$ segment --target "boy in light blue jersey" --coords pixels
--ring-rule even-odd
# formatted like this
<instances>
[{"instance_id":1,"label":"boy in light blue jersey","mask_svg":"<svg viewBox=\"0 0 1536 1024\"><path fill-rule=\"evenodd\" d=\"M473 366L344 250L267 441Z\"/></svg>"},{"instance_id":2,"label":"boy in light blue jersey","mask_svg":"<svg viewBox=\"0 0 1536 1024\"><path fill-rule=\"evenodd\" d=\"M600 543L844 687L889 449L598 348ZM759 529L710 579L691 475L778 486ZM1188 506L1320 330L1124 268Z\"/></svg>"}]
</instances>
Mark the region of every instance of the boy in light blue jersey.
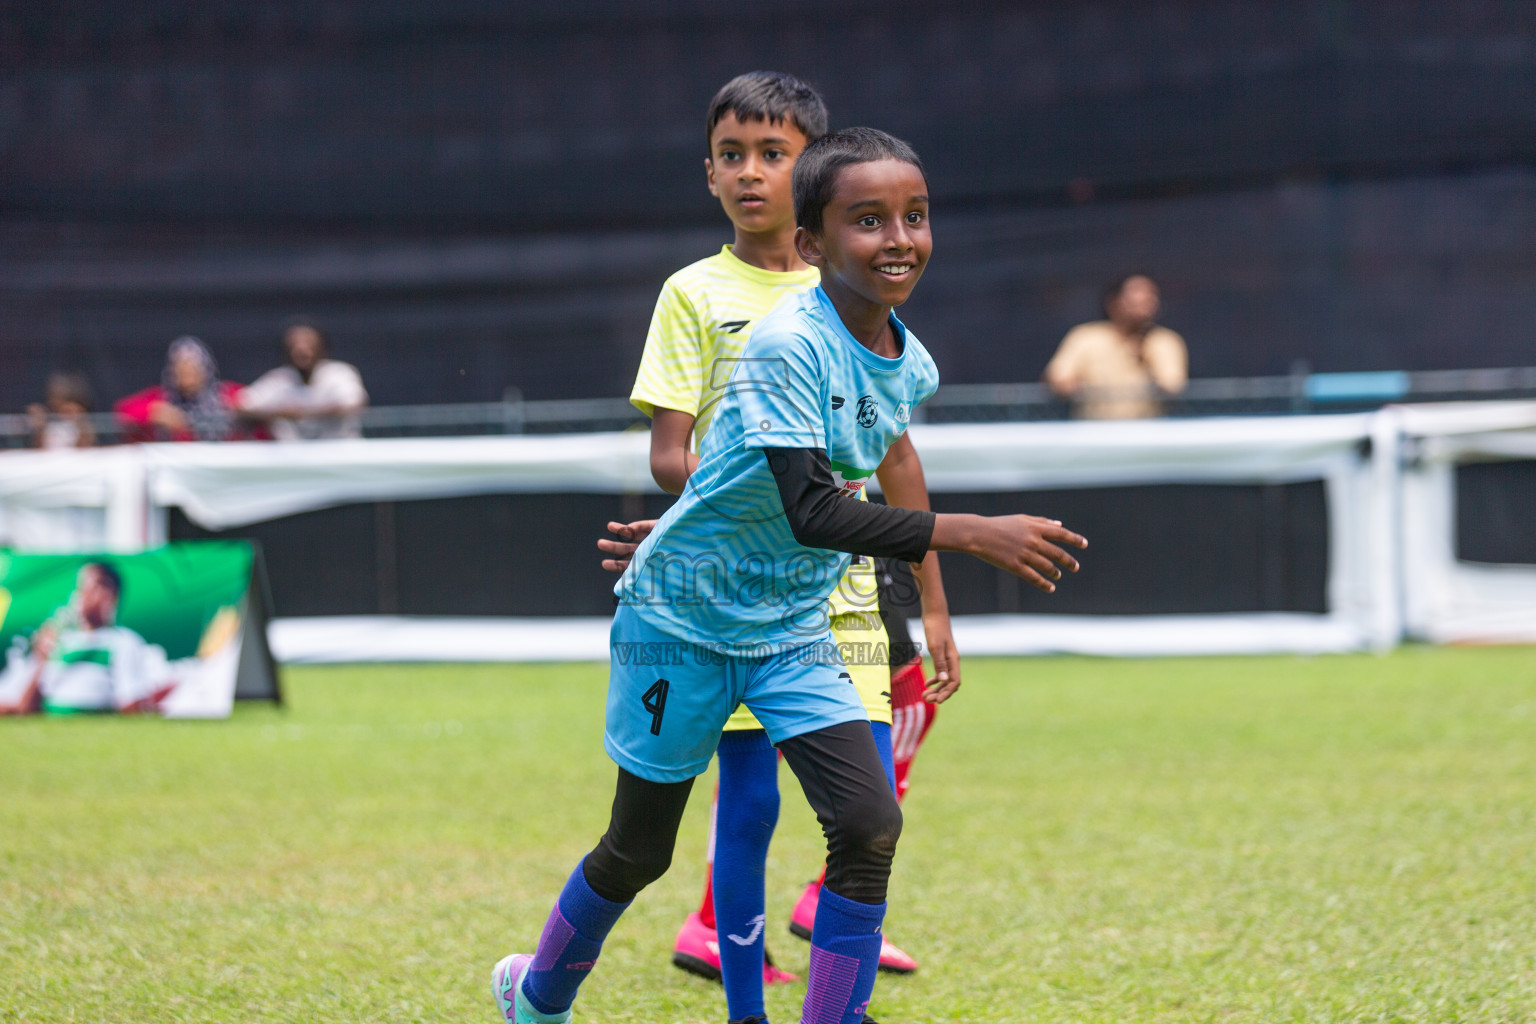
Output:
<instances>
[{"instance_id":1,"label":"boy in light blue jersey","mask_svg":"<svg viewBox=\"0 0 1536 1024\"><path fill-rule=\"evenodd\" d=\"M755 71L736 76L716 93L706 112L706 181L733 227L733 244L670 275L659 294L630 399L649 418L651 475L664 491L681 496L738 360L757 325L786 295L816 286L821 273L803 262L796 251L792 172L800 150L828 131L826 105L810 85L782 72ZM764 986L800 980L774 963L767 953L765 884L768 849L779 814L779 758L767 735L745 705L729 718L716 753L720 781L710 810L705 883L698 909L684 917L673 944L672 963L684 970L722 983L730 1017L738 1020L764 1012ZM937 552L912 576L922 600L922 624L936 676L930 689L921 658L897 609L881 606L879 591L890 570L877 571L873 559L856 558L828 601L831 627L901 802L914 758L941 704L961 681ZM910 445L884 461L876 474L889 504L912 508L930 507L921 462ZM615 556L603 565L620 573L656 520L610 525L621 540L600 540L599 548ZM809 941L821 885L819 873L795 901L790 932ZM909 974L919 965L886 934L883 938L880 970Z\"/></svg>"},{"instance_id":2,"label":"boy in light blue jersey","mask_svg":"<svg viewBox=\"0 0 1536 1024\"><path fill-rule=\"evenodd\" d=\"M828 837L827 873L815 919L803 1024L858 1024L864 1020L878 961L886 888L902 819L862 708L827 631L826 601L852 554L920 561L929 549L966 551L1047 589L1077 562L1056 544L1087 545L1056 521L1029 516L942 515L851 500L891 448L902 443L912 409L938 385L932 360L891 311L910 295L931 253L926 178L910 146L873 129L846 129L808 145L794 169L797 250L821 272L821 288L791 300L759 324L727 389L686 491L637 551L616 589L605 746L620 768L608 831L571 875L544 927L536 953L509 955L493 970L492 989L504 1020L527 1024L569 1021L578 986L595 964L602 942L635 895L667 870L693 777L705 770L726 719L738 704L747 704L796 774ZM767 1024L758 1015L736 1024Z\"/></svg>"},{"instance_id":3,"label":"boy in light blue jersey","mask_svg":"<svg viewBox=\"0 0 1536 1024\"><path fill-rule=\"evenodd\" d=\"M788 518L782 514L778 481L764 449L814 449L828 453L828 469L838 495L857 498L893 443L904 436L913 408L932 396L939 377L930 355L893 315L890 319L899 356L880 356L855 340L821 287L787 297L759 323L731 378L729 390L700 449L700 463L683 494L640 546L615 590L623 605L633 607L638 618L675 637L747 657L763 646L803 645L828 631L827 608L801 609L793 597L812 592L830 593L851 559L845 552L796 553L787 559L776 553L800 549Z\"/></svg>"}]
</instances>

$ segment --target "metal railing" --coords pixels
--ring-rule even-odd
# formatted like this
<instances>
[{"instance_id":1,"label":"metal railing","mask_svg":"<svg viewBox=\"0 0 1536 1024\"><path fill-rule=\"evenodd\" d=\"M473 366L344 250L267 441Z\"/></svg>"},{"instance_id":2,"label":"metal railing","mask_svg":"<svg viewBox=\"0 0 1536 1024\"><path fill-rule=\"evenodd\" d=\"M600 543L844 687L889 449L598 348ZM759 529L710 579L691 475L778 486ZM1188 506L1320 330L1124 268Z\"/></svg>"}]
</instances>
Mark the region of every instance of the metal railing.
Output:
<instances>
[{"instance_id":1,"label":"metal railing","mask_svg":"<svg viewBox=\"0 0 1536 1024\"><path fill-rule=\"evenodd\" d=\"M503 434L570 432L586 432L625 429L645 422L645 417L624 398L605 398L526 401L517 389L508 389L502 402L371 407L362 411L361 420L365 436L419 436L498 433Z\"/></svg>"},{"instance_id":2,"label":"metal railing","mask_svg":"<svg viewBox=\"0 0 1536 1024\"><path fill-rule=\"evenodd\" d=\"M1536 398L1536 367L1411 372L1309 373L1303 368L1284 376L1191 379L1180 394L1154 396L1167 416L1265 415L1367 410L1390 403L1407 402ZM1059 419L1071 416L1072 403L1052 393L1043 383L945 384L919 411L924 422L984 422ZM1093 402L1148 398L1144 390L1097 389L1080 397Z\"/></svg>"},{"instance_id":3,"label":"metal railing","mask_svg":"<svg viewBox=\"0 0 1536 1024\"><path fill-rule=\"evenodd\" d=\"M1278 414L1370 409L1392 402L1536 398L1536 367L1464 370L1351 373L1308 373L1303 370L1284 376L1191 379L1182 393L1158 398L1165 415L1177 417ZM516 388L509 388L501 402L369 407L359 414L366 437L449 436L609 431L640 427L647 421L624 397L527 401ZM934 423L992 422L1062 419L1071 415L1071 404L1038 382L945 385L918 411L917 420ZM32 428L25 414L0 414L0 447L26 447L32 445ZM123 441L123 427L111 413L94 413L88 418L101 444ZM1099 391L1082 397L1098 400L1145 396L1144 392Z\"/></svg>"}]
</instances>

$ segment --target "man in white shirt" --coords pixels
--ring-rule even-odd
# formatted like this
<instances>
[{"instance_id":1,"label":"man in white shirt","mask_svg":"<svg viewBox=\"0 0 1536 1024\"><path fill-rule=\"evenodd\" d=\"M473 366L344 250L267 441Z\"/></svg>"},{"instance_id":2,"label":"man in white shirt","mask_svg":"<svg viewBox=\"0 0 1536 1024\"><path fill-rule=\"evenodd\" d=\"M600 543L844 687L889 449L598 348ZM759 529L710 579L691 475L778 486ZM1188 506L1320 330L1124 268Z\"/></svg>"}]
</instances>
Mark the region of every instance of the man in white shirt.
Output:
<instances>
[{"instance_id":1,"label":"man in white shirt","mask_svg":"<svg viewBox=\"0 0 1536 1024\"><path fill-rule=\"evenodd\" d=\"M359 411L368 404L368 396L357 369L350 364L327 358L324 337L313 325L301 322L288 326L282 338L288 364L269 371L244 390L240 398L241 409L247 416L268 421L274 438L281 440L361 438Z\"/></svg>"}]
</instances>

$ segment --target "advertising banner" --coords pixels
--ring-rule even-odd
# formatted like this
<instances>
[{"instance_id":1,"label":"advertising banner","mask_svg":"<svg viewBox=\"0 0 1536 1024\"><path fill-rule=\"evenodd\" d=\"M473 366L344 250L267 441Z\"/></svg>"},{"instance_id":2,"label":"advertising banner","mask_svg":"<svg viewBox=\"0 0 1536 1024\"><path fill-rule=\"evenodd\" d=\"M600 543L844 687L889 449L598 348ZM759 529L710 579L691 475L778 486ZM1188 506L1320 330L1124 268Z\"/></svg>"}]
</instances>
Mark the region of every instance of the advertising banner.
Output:
<instances>
[{"instance_id":1,"label":"advertising banner","mask_svg":"<svg viewBox=\"0 0 1536 1024\"><path fill-rule=\"evenodd\" d=\"M267 613L260 553L245 541L180 542L137 554L42 555L0 550L0 707L3 712L69 714L96 712L150 713L173 717L227 717L236 697L278 699L277 681L265 634Z\"/></svg>"}]
</instances>

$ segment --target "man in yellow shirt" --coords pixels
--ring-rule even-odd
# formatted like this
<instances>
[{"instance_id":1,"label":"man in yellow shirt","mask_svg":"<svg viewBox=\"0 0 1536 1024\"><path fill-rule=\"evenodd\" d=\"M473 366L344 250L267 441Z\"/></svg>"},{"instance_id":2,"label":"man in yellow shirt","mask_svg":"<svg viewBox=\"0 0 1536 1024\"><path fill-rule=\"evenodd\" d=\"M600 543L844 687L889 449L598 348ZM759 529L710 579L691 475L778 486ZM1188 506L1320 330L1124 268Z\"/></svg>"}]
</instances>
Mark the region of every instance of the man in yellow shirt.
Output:
<instances>
[{"instance_id":1,"label":"man in yellow shirt","mask_svg":"<svg viewBox=\"0 0 1536 1024\"><path fill-rule=\"evenodd\" d=\"M1187 382L1187 350L1182 336L1154 322L1161 304L1158 287L1147 275L1133 274L1113 281L1104 291L1105 320L1077 325L1065 337L1044 372L1044 380L1055 393L1073 400L1075 417L1093 419L1128 419L1153 417L1162 414L1161 397L1181 393Z\"/></svg>"},{"instance_id":2,"label":"man in yellow shirt","mask_svg":"<svg viewBox=\"0 0 1536 1024\"><path fill-rule=\"evenodd\" d=\"M785 297L817 286L820 274L795 252L791 174L801 149L826 132L826 109L813 88L786 74L755 72L740 76L719 90L708 111L707 183L734 225L734 243L672 275L665 283L655 310L630 401L651 418L650 466L657 483L672 494L680 494L697 465L698 442L706 433L754 325ZM720 785L711 817L710 872L701 909L688 917L674 947L674 963L697 974L723 978L732 1020L750 1020L762 1012L762 983L793 979L763 960L763 877L767 848L778 813L777 754L749 710L741 707L728 723L718 751ZM937 679L925 689L920 656L894 660L878 602L877 568L870 558L856 557L828 604L832 627L852 684L858 688L898 795L905 791L906 770L940 703L959 686L959 669L936 554L913 569L922 596L924 628ZM928 495L917 453L904 435L876 472L891 505L928 509ZM624 541L602 543L604 550L618 557L604 564L618 570L650 524L609 524ZM812 882L796 907L792 930L808 939L820 885ZM906 973L918 966L911 957L887 941L881 953L881 968ZM904 694L897 734L892 733L894 692Z\"/></svg>"}]
</instances>

